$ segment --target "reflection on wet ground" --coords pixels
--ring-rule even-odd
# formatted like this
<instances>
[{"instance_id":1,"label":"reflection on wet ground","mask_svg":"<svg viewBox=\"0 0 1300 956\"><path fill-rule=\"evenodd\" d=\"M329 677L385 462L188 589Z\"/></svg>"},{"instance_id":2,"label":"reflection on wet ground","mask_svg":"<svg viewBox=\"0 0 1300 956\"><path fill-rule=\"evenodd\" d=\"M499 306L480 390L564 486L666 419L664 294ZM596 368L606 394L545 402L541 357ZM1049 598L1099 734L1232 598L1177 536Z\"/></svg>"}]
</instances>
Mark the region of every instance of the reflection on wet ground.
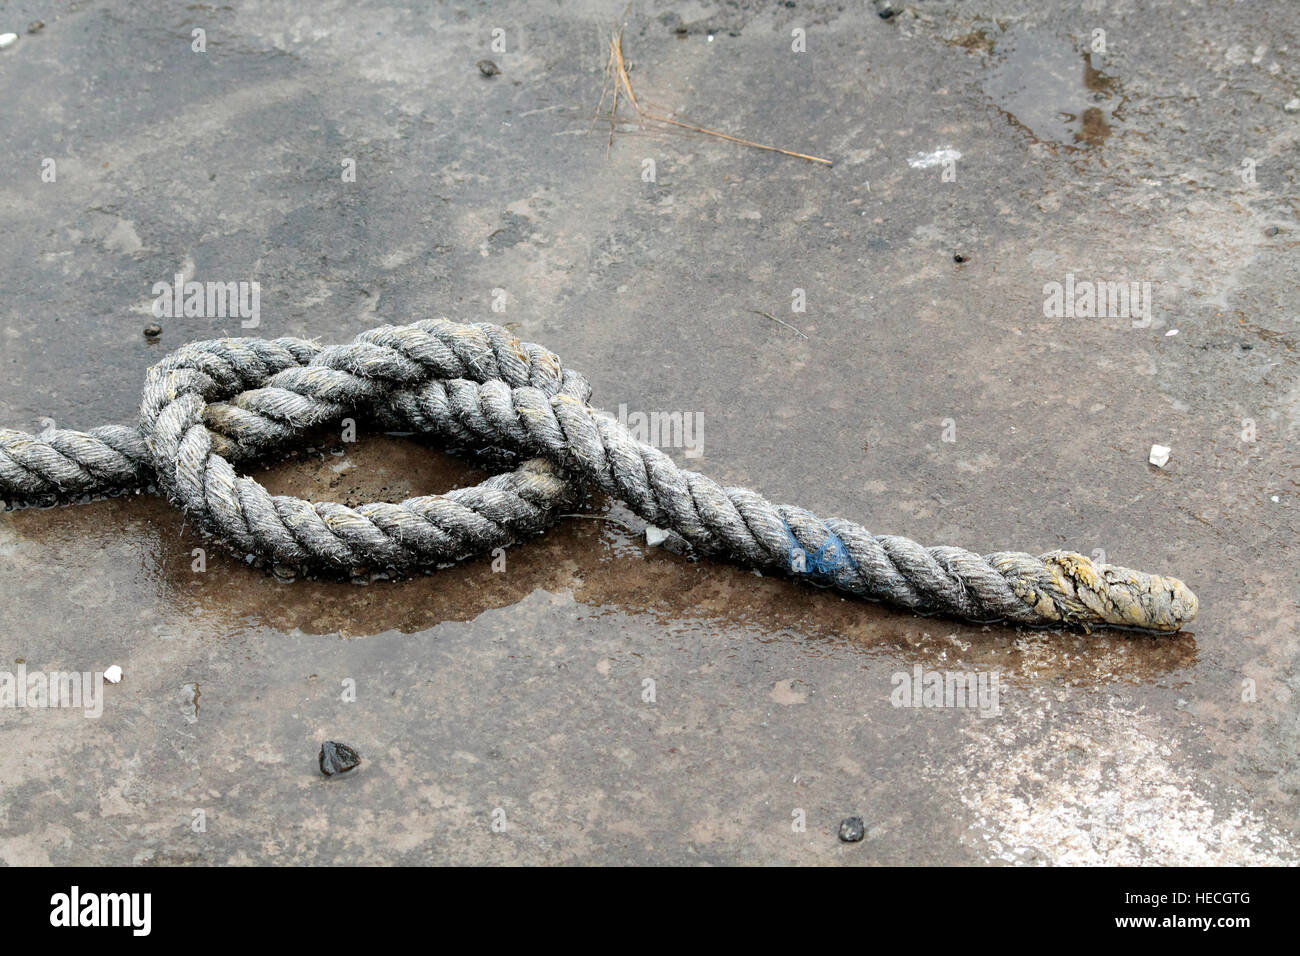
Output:
<instances>
[{"instance_id":1,"label":"reflection on wet ground","mask_svg":"<svg viewBox=\"0 0 1300 956\"><path fill-rule=\"evenodd\" d=\"M1121 119L1124 99L1117 79L1100 69L1101 56L1081 47L1074 39L1036 33L1011 31L992 38L985 33L970 35L978 38L959 44L969 48L984 49L979 37L988 43L994 61L984 82L984 90L995 106L1013 124L1024 129L1035 141L1069 149L1100 147L1110 138Z\"/></svg>"},{"instance_id":2,"label":"reflection on wet ground","mask_svg":"<svg viewBox=\"0 0 1300 956\"><path fill-rule=\"evenodd\" d=\"M538 591L571 596L592 618L614 613L643 615L666 631L710 640L722 633L762 642L799 641L812 656L828 646L847 647L943 669L1001 670L1006 680L1056 679L1080 685L1119 681L1177 683L1197 659L1193 633L1159 637L1112 631L1089 634L977 624L914 615L709 559L697 560L644 545L640 520L619 505L598 501L589 513L568 518L542 537L512 546L503 563L488 557L404 580L361 583L318 579L283 580L244 563L187 527L182 516L160 498L137 496L66 508L16 511L5 518L17 534L51 548L83 540L89 527L131 537L145 580L172 609L192 618L243 627L262 626L277 632L357 638L387 632L418 634L450 621L471 621L490 610L514 606ZM347 447L347 453L299 453L258 476L273 493L355 504L368 500L393 500L477 483L485 474L418 441L378 436ZM203 548L202 571L196 571L196 548Z\"/></svg>"}]
</instances>

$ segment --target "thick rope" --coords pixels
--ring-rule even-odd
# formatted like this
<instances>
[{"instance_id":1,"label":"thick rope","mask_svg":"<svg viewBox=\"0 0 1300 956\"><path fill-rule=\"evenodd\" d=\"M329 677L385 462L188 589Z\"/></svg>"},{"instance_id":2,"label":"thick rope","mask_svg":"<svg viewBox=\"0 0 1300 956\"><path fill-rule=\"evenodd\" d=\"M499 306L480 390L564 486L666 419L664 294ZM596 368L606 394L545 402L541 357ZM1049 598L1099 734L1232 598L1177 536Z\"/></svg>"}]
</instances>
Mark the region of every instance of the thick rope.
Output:
<instances>
[{"instance_id":1,"label":"thick rope","mask_svg":"<svg viewBox=\"0 0 1300 956\"><path fill-rule=\"evenodd\" d=\"M859 524L769 502L751 489L722 487L704 475L680 468L663 452L634 438L616 419L589 406L588 382L541 346L523 343L498 326L436 320L366 331L348 345L323 348L299 339L225 339L185 345L148 371L138 429L112 425L81 432L51 430L36 436L0 429L0 499L111 493L156 482L172 501L235 549L281 565L338 570L374 568L410 569L477 555L543 529L593 485L620 499L646 521L679 534L702 553L724 555L754 567L774 569L856 596L886 601L922 613L941 613L971 620L1175 631L1196 617L1197 598L1180 580L1093 562L1074 552L975 554L956 547L924 547L901 536L873 535ZM255 457L300 438L307 429L359 412L374 413L385 427L437 435L462 446L499 448L532 459L471 489L355 508L270 494L255 479L238 476L229 461Z\"/></svg>"}]
</instances>

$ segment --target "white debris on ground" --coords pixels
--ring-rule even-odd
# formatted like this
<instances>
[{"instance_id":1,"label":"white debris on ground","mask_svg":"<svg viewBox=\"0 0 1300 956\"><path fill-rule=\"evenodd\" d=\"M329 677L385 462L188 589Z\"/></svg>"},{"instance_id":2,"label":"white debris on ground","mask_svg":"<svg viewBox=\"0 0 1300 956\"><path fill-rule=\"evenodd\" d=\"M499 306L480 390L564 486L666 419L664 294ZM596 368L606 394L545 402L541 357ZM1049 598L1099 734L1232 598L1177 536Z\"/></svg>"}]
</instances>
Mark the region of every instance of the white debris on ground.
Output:
<instances>
[{"instance_id":1,"label":"white debris on ground","mask_svg":"<svg viewBox=\"0 0 1300 956\"><path fill-rule=\"evenodd\" d=\"M119 683L123 677L123 672L120 666L116 665L112 665L103 672L104 679L113 684Z\"/></svg>"},{"instance_id":2,"label":"white debris on ground","mask_svg":"<svg viewBox=\"0 0 1300 956\"><path fill-rule=\"evenodd\" d=\"M1149 463L1158 467L1163 468L1168 463L1172 448L1154 443L1150 449L1149 458Z\"/></svg>"},{"instance_id":3,"label":"white debris on ground","mask_svg":"<svg viewBox=\"0 0 1300 956\"><path fill-rule=\"evenodd\" d=\"M0 35L0 49L7 48L17 42L18 36L14 33L4 33Z\"/></svg>"},{"instance_id":4,"label":"white debris on ground","mask_svg":"<svg viewBox=\"0 0 1300 956\"><path fill-rule=\"evenodd\" d=\"M662 529L652 526L647 526L645 530L646 543L651 547L658 547L675 554L684 554L688 552L690 547L687 541L678 533L669 529Z\"/></svg>"},{"instance_id":5,"label":"white debris on ground","mask_svg":"<svg viewBox=\"0 0 1300 956\"><path fill-rule=\"evenodd\" d=\"M1192 776L1164 741L1172 736L1152 718L1111 705L1079 713L1052 713L1052 698L1046 693L1016 689L1033 697L1019 701L1000 721L976 721L965 731L964 768L947 768L946 779L967 779L958 796L973 818L963 839L988 857L1010 863L1060 865L1279 865L1296 863L1300 856L1283 833L1227 794L1214 792L1221 784Z\"/></svg>"},{"instance_id":6,"label":"white debris on ground","mask_svg":"<svg viewBox=\"0 0 1300 956\"><path fill-rule=\"evenodd\" d=\"M924 169L955 161L961 158L961 152L951 147L943 147L931 153L919 153L909 159L908 163L911 168L918 169Z\"/></svg>"}]
</instances>

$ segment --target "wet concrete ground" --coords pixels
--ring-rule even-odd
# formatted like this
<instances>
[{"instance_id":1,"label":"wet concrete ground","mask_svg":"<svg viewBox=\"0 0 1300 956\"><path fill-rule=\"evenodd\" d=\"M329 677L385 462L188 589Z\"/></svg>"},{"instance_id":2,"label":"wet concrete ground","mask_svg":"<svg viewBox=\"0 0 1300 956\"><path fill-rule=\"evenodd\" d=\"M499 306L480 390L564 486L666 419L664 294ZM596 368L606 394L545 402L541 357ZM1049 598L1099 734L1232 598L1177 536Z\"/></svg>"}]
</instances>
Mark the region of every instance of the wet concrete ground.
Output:
<instances>
[{"instance_id":1,"label":"wet concrete ground","mask_svg":"<svg viewBox=\"0 0 1300 956\"><path fill-rule=\"evenodd\" d=\"M1028 630L923 618L644 545L640 521L608 501L505 554L403 582L282 581L219 551L161 499L138 496L0 515L0 669L124 670L96 720L70 710L0 710L0 859L7 863L1295 863L1297 858L1297 429L1300 413L1297 175L1300 14L1291 3L916 2L887 22L867 5L635 2L623 41L640 99L701 126L835 160L833 169L685 132L593 125L607 42L624 4L152 3L8 4L0 25L21 39L0 53L0 424L30 430L131 420L145 368L180 343L234 333L344 340L372 325L436 316L503 323L587 373L603 408L702 415L704 456L678 460L730 483L928 543L1038 552L1063 547L1187 580L1201 598L1201 617L1177 637ZM305 451L260 473L275 491L356 503L449 489L479 474L424 444L363 431L357 444ZM187 279L261 282L260 327L247 333L236 319L166 319L158 342L145 341L154 282ZM1152 283L1152 319L1045 317L1045 285L1067 279ZM915 670L1000 675L999 709L893 707L890 694ZM315 755L326 738L352 744L365 762L349 776L323 779ZM836 840L842 817L866 819L862 843ZM1165 469L1146 464L1152 443L1173 448Z\"/></svg>"}]
</instances>

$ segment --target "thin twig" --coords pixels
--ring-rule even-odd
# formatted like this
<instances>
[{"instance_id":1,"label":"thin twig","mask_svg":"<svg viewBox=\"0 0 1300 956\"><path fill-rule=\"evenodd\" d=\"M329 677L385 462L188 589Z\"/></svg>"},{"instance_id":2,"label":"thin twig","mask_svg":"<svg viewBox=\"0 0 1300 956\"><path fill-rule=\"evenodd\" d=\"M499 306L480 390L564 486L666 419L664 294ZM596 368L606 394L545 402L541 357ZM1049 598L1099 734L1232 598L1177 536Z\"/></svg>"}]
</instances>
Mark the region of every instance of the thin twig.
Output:
<instances>
[{"instance_id":1,"label":"thin twig","mask_svg":"<svg viewBox=\"0 0 1300 956\"><path fill-rule=\"evenodd\" d=\"M799 158L829 166L833 165L831 160L757 143L716 131L696 126L666 117L645 113L647 117L656 121L670 124L694 131L703 133L743 145L759 149L771 151L792 157Z\"/></svg>"},{"instance_id":2,"label":"thin twig","mask_svg":"<svg viewBox=\"0 0 1300 956\"><path fill-rule=\"evenodd\" d=\"M796 327L786 322L767 312L751 309L750 312L766 317L775 322L789 329L804 338L809 340L809 336Z\"/></svg>"},{"instance_id":3,"label":"thin twig","mask_svg":"<svg viewBox=\"0 0 1300 956\"><path fill-rule=\"evenodd\" d=\"M828 166L834 165L831 160L760 143L734 136L709 128L688 123L642 108L633 88L622 48L623 30L618 31L610 40L610 54L606 66L606 79L598 111L605 101L610 74L613 73L614 99L614 109L609 115L611 148L617 119L616 115L620 87L640 120L666 124L718 138L741 145L772 152Z\"/></svg>"},{"instance_id":4,"label":"thin twig","mask_svg":"<svg viewBox=\"0 0 1300 956\"><path fill-rule=\"evenodd\" d=\"M593 114L589 130L594 126L607 95L610 81L610 75L613 65L613 60L611 56L606 62L603 81L601 98ZM613 106L610 117L617 113L618 103L618 86L615 82ZM614 124L611 120L609 147L611 149L614 130ZM624 24L631 9L630 1L623 13ZM620 28L620 36L623 29Z\"/></svg>"},{"instance_id":5,"label":"thin twig","mask_svg":"<svg viewBox=\"0 0 1300 956\"><path fill-rule=\"evenodd\" d=\"M562 518L574 518L603 521L615 524L627 531L634 534L642 533L631 525L619 519L605 515L597 515L587 514L571 513L558 515Z\"/></svg>"},{"instance_id":6,"label":"thin twig","mask_svg":"<svg viewBox=\"0 0 1300 956\"><path fill-rule=\"evenodd\" d=\"M613 101L609 134L607 145L607 155L612 151L612 147L616 126L614 118L617 114L619 101L620 87L616 81L613 88Z\"/></svg>"},{"instance_id":7,"label":"thin twig","mask_svg":"<svg viewBox=\"0 0 1300 956\"><path fill-rule=\"evenodd\" d=\"M634 110L640 115L641 109L631 85L630 78L622 50L622 30L611 40L611 55L614 62L618 80L620 81L626 90L628 98Z\"/></svg>"}]
</instances>

